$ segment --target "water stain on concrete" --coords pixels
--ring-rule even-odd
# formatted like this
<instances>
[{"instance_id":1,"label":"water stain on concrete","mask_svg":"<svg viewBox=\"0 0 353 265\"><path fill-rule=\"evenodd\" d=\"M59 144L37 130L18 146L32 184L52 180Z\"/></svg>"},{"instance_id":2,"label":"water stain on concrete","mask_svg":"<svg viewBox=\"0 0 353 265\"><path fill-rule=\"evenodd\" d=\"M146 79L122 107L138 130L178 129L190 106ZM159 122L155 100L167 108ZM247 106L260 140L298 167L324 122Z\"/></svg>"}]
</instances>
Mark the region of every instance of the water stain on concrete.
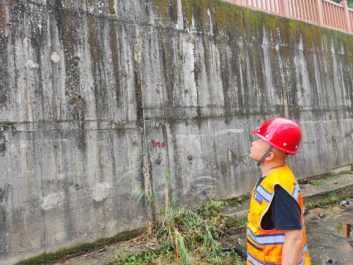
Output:
<instances>
[{"instance_id":1,"label":"water stain on concrete","mask_svg":"<svg viewBox=\"0 0 353 265\"><path fill-rule=\"evenodd\" d=\"M4 143L0 143L0 153L7 151L6 150L6 144Z\"/></svg>"}]
</instances>

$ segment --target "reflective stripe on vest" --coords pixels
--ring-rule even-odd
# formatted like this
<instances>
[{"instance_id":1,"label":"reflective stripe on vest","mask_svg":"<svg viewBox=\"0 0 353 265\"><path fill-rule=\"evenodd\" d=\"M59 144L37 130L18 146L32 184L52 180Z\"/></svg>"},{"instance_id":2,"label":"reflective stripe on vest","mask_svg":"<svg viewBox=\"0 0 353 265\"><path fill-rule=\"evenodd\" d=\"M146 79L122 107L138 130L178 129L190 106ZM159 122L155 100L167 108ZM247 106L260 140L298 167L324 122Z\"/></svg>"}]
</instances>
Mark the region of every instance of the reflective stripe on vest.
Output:
<instances>
[{"instance_id":1,"label":"reflective stripe on vest","mask_svg":"<svg viewBox=\"0 0 353 265\"><path fill-rule=\"evenodd\" d=\"M281 264L282 260L282 250L285 238L284 231L275 229L271 230L265 230L261 228L261 221L263 217L268 210L274 196L274 186L279 185L287 191L299 204L301 211L301 222L303 234L303 242L301 251L300 264L305 265L309 265L310 263L309 254L307 249L303 210L303 201L299 186L293 174L287 165L284 166L273 171L253 190L250 203L250 210L248 218L247 236L248 240L248 264L260 265L263 264Z\"/></svg>"},{"instance_id":2,"label":"reflective stripe on vest","mask_svg":"<svg viewBox=\"0 0 353 265\"><path fill-rule=\"evenodd\" d=\"M304 265L305 263L304 264L305 260L305 256L308 252L307 248L307 244L305 243L303 247L303 251L300 263L298 264L300 265Z\"/></svg>"},{"instance_id":3,"label":"reflective stripe on vest","mask_svg":"<svg viewBox=\"0 0 353 265\"><path fill-rule=\"evenodd\" d=\"M269 265L274 264L272 265L277 265L279 264L273 263L265 263L261 262L254 257L250 254L248 254L248 260L251 264L256 265ZM305 263L305 256L307 253L307 244L304 245L303 253L301 259L299 263L299 265L304 265Z\"/></svg>"},{"instance_id":4,"label":"reflective stripe on vest","mask_svg":"<svg viewBox=\"0 0 353 265\"><path fill-rule=\"evenodd\" d=\"M273 194L269 192L260 184L257 188L256 190L257 194L259 194L265 201L269 203L272 200ZM298 199L300 191L299 187L297 183L295 183L295 187L291 195L293 196L296 201L298 201Z\"/></svg>"},{"instance_id":5,"label":"reflective stripe on vest","mask_svg":"<svg viewBox=\"0 0 353 265\"><path fill-rule=\"evenodd\" d=\"M284 237L285 239L284 233L277 234L273 235L263 235L257 236L252 233L251 229L248 228L248 237L249 237L255 242L260 245L274 245L281 244L281 246L284 242Z\"/></svg>"}]
</instances>

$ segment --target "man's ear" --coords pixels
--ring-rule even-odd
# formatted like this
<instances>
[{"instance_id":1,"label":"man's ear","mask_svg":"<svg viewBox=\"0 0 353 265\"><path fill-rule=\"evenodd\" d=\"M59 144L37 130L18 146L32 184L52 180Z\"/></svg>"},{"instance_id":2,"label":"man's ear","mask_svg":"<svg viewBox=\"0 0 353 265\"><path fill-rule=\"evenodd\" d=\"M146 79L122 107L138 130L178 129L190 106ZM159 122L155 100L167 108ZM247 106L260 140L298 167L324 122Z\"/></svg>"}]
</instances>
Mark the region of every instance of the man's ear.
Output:
<instances>
[{"instance_id":1,"label":"man's ear","mask_svg":"<svg viewBox=\"0 0 353 265\"><path fill-rule=\"evenodd\" d=\"M264 159L267 161L272 161L275 157L275 153L274 152L270 152L266 158Z\"/></svg>"}]
</instances>

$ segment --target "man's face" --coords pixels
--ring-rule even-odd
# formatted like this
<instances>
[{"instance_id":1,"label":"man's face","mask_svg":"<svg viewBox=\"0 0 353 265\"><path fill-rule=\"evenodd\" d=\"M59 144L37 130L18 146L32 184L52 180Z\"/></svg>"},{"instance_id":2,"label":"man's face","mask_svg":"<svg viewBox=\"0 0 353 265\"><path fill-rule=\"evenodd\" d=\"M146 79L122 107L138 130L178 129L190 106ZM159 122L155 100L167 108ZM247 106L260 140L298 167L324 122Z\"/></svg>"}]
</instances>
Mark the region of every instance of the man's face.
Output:
<instances>
[{"instance_id":1,"label":"man's face","mask_svg":"<svg viewBox=\"0 0 353 265\"><path fill-rule=\"evenodd\" d=\"M258 138L258 139L253 142L252 143L252 147L251 145L249 157L258 162L266 152L270 146L269 144L262 140L263 139Z\"/></svg>"}]
</instances>

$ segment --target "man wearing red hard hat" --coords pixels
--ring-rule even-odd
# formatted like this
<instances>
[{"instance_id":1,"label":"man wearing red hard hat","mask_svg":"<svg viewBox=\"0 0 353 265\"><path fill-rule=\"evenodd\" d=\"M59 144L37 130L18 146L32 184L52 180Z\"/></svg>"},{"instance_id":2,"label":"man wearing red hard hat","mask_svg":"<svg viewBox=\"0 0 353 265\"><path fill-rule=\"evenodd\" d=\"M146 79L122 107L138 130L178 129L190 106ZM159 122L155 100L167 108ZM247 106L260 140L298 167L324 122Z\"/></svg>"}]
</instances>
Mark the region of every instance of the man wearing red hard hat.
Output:
<instances>
[{"instance_id":1,"label":"man wearing red hard hat","mask_svg":"<svg viewBox=\"0 0 353 265\"><path fill-rule=\"evenodd\" d=\"M297 123L286 118L274 118L267 121L257 130L252 133L259 138L252 143L249 156L255 161L263 172L251 194L250 209L248 218L247 237L248 264L258 265L263 264L307 265L311 264L307 247L304 220L303 201L299 186L292 172L287 165L285 161L289 154L297 154L301 139L301 130Z\"/></svg>"}]
</instances>

